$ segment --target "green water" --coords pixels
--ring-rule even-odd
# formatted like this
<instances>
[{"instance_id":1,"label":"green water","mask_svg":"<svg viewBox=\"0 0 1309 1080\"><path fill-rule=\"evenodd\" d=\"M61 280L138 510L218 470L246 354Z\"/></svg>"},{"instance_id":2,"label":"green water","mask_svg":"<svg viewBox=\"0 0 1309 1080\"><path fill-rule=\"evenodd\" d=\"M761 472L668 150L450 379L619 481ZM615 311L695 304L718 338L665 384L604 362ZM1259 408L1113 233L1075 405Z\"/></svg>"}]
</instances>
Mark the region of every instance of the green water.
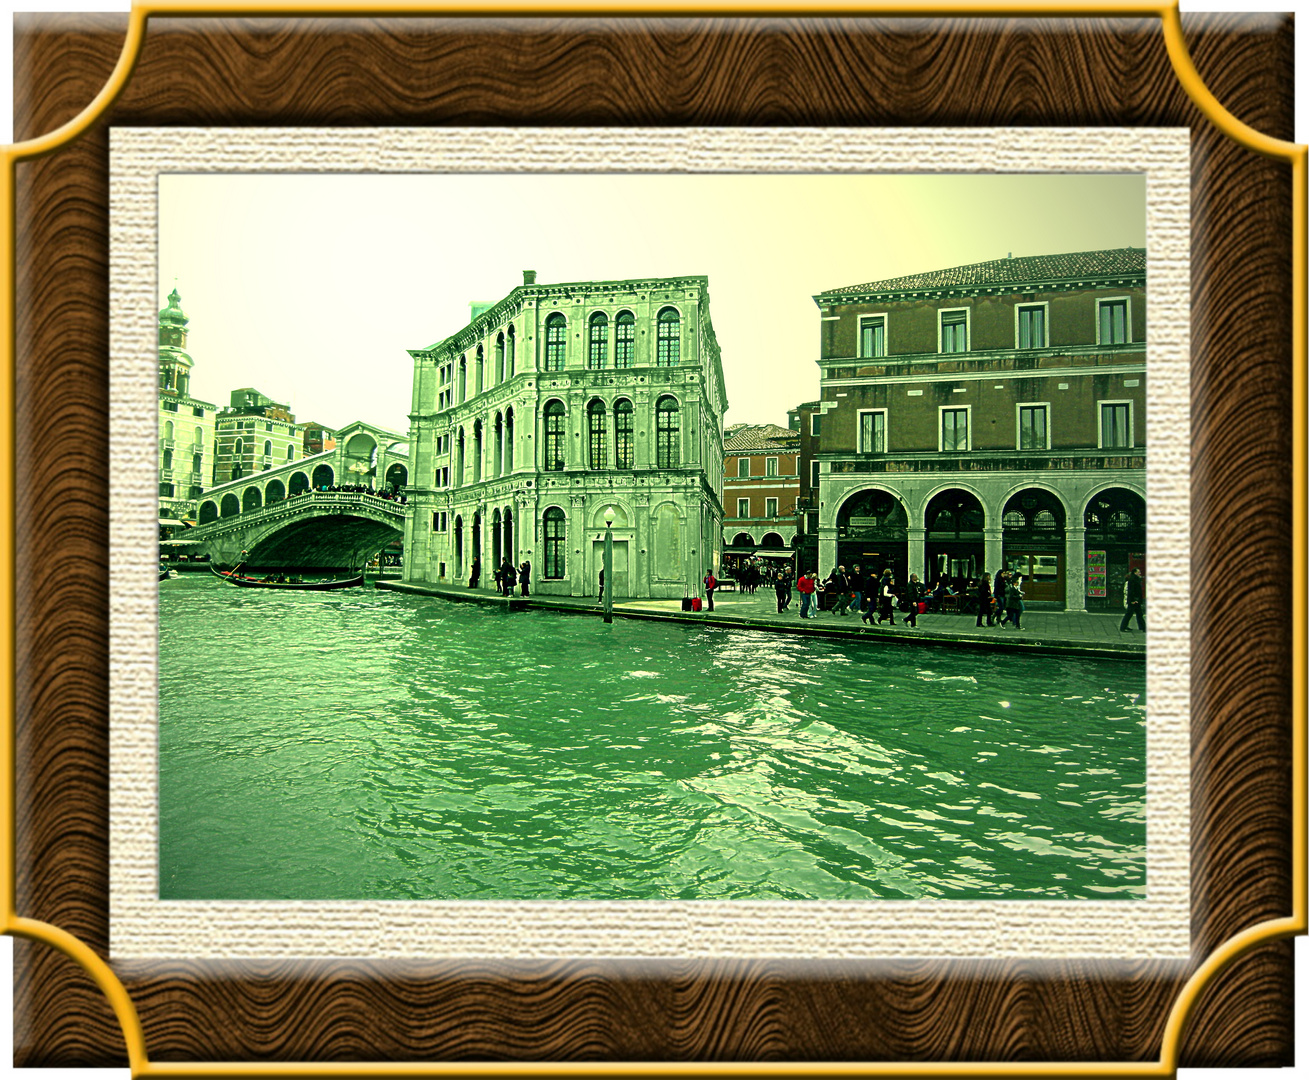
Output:
<instances>
[{"instance_id":1,"label":"green water","mask_svg":"<svg viewBox=\"0 0 1309 1080\"><path fill-rule=\"evenodd\" d=\"M832 642L795 636L529 612L513 613L365 589L330 594L243 592L198 574L160 583L160 880L163 899L577 899L1132 898L1145 896L1145 729L1143 668L1128 663Z\"/></svg>"}]
</instances>

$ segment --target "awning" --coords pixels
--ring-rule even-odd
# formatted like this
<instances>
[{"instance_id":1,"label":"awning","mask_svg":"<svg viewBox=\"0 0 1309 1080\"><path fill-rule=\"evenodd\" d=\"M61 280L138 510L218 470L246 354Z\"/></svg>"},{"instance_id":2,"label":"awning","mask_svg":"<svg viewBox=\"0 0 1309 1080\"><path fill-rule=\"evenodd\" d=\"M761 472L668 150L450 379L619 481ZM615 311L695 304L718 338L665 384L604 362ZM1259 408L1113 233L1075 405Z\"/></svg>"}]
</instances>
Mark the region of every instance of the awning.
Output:
<instances>
[{"instance_id":1,"label":"awning","mask_svg":"<svg viewBox=\"0 0 1309 1080\"><path fill-rule=\"evenodd\" d=\"M789 559L794 556L795 552L789 550L775 549L760 549L755 552L755 556L764 557Z\"/></svg>"},{"instance_id":2,"label":"awning","mask_svg":"<svg viewBox=\"0 0 1309 1080\"><path fill-rule=\"evenodd\" d=\"M169 527L186 527L186 523L180 520L172 518L159 518L159 525Z\"/></svg>"}]
</instances>

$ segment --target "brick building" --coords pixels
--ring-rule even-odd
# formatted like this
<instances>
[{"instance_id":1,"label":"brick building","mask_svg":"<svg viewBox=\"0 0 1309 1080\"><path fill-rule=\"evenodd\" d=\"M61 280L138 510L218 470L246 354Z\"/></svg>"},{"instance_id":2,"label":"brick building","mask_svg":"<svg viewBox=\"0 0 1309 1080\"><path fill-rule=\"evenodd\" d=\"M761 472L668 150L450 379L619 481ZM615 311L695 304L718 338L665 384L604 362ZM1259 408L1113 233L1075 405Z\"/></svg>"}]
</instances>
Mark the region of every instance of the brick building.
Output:
<instances>
[{"instance_id":1,"label":"brick building","mask_svg":"<svg viewBox=\"0 0 1309 1080\"><path fill-rule=\"evenodd\" d=\"M841 562L893 566L898 578L970 577L1005 566L1029 575L1028 602L1073 610L1113 608L1130 567L1145 564L1146 290L1144 250L1128 248L997 260L831 290L813 297L821 315L820 400L811 418L817 491L819 572Z\"/></svg>"},{"instance_id":2,"label":"brick building","mask_svg":"<svg viewBox=\"0 0 1309 1080\"><path fill-rule=\"evenodd\" d=\"M242 388L231 392L229 406L218 415L215 426L216 447L213 482L217 484L228 482L296 460L303 455L299 431L288 405L276 402L253 388Z\"/></svg>"},{"instance_id":3,"label":"brick building","mask_svg":"<svg viewBox=\"0 0 1309 1080\"><path fill-rule=\"evenodd\" d=\"M796 508L800 490L799 462L800 440L796 432L771 424L756 425L735 424L724 431L723 510L723 550L726 557L739 557L757 554L766 557L791 556L796 532Z\"/></svg>"}]
</instances>

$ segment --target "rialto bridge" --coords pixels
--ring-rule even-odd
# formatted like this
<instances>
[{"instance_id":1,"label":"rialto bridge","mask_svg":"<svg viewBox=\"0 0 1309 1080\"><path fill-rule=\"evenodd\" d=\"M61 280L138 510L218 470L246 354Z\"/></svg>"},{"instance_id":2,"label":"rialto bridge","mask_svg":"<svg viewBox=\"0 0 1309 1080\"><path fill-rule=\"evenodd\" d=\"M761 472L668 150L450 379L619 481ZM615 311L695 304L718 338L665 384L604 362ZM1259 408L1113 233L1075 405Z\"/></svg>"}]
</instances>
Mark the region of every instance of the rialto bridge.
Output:
<instances>
[{"instance_id":1,"label":"rialto bridge","mask_svg":"<svg viewBox=\"0 0 1309 1080\"><path fill-rule=\"evenodd\" d=\"M409 447L397 433L358 422L338 431L336 448L207 488L198 503L197 525L175 543L178 550L208 555L215 564L226 565L242 562L253 570L329 570L355 568L403 534L405 506L390 496L403 491L409 482Z\"/></svg>"}]
</instances>

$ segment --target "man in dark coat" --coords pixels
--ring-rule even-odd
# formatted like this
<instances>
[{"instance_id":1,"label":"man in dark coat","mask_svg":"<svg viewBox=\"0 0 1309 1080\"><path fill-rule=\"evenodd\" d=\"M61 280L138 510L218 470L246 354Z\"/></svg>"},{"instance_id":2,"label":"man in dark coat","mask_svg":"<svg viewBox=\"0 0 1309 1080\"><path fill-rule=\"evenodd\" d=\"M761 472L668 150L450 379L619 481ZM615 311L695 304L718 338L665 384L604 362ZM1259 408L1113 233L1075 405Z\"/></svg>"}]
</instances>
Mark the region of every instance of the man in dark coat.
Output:
<instances>
[{"instance_id":1,"label":"man in dark coat","mask_svg":"<svg viewBox=\"0 0 1309 1080\"><path fill-rule=\"evenodd\" d=\"M1145 633L1146 627L1144 613L1145 593L1144 584L1140 569L1138 566L1132 570L1125 583L1124 590L1124 601L1125 613L1120 625L1120 632L1131 632L1129 625L1131 618L1135 616L1140 630Z\"/></svg>"},{"instance_id":2,"label":"man in dark coat","mask_svg":"<svg viewBox=\"0 0 1309 1080\"><path fill-rule=\"evenodd\" d=\"M976 626L980 628L983 624L984 615L987 626L994 626L994 620L992 605L992 598L991 577L989 573L983 573L977 587L977 595L978 608Z\"/></svg>"}]
</instances>

